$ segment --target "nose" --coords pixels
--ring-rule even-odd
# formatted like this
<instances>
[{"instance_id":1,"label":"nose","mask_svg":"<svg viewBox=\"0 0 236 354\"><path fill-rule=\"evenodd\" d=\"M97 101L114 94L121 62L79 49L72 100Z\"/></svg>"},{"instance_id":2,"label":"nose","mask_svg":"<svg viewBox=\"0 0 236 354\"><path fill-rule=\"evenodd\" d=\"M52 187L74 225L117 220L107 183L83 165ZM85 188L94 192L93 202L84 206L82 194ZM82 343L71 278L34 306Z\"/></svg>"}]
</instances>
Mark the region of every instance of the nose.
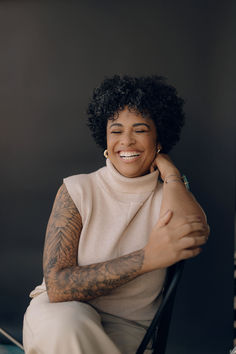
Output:
<instances>
[{"instance_id":1,"label":"nose","mask_svg":"<svg viewBox=\"0 0 236 354\"><path fill-rule=\"evenodd\" d=\"M122 133L121 141L121 145L124 146L129 146L135 144L136 141L135 138L131 132L127 132L123 134Z\"/></svg>"}]
</instances>

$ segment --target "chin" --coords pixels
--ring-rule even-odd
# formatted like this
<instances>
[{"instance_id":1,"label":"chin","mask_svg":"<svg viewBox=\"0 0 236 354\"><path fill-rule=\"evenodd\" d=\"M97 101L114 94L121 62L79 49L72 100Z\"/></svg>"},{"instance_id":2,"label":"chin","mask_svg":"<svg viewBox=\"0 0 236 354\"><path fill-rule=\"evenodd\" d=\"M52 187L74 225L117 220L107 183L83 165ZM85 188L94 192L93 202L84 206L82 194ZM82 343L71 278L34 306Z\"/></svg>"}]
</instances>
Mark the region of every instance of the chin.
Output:
<instances>
[{"instance_id":1,"label":"chin","mask_svg":"<svg viewBox=\"0 0 236 354\"><path fill-rule=\"evenodd\" d=\"M130 162L126 162L114 159L110 159L111 162L115 168L119 173L125 177L131 178L140 177L149 173L150 173L150 165L141 161Z\"/></svg>"}]
</instances>

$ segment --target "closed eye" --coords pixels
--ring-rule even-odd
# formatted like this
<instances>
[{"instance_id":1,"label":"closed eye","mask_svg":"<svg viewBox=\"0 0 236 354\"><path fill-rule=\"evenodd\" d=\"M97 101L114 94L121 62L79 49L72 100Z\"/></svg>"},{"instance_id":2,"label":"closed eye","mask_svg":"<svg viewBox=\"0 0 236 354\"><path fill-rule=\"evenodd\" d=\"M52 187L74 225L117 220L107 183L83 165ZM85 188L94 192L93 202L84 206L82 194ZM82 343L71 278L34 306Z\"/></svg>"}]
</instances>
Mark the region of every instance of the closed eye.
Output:
<instances>
[{"instance_id":1,"label":"closed eye","mask_svg":"<svg viewBox=\"0 0 236 354\"><path fill-rule=\"evenodd\" d=\"M139 133L149 132L146 130L137 130L134 132Z\"/></svg>"},{"instance_id":2,"label":"closed eye","mask_svg":"<svg viewBox=\"0 0 236 354\"><path fill-rule=\"evenodd\" d=\"M121 133L121 131L112 131L111 134L117 134Z\"/></svg>"}]
</instances>

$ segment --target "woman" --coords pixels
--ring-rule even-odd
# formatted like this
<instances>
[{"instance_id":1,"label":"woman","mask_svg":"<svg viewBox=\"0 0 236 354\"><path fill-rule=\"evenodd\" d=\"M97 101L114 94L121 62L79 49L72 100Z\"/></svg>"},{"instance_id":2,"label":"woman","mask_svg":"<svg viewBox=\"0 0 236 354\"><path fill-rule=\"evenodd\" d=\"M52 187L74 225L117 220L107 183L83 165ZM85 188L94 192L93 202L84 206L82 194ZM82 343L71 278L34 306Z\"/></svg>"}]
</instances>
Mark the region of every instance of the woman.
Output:
<instances>
[{"instance_id":1,"label":"woman","mask_svg":"<svg viewBox=\"0 0 236 354\"><path fill-rule=\"evenodd\" d=\"M44 251L43 264L45 282L31 293L32 300L26 312L24 320L24 344L26 353L115 354L119 353L130 354L135 352L153 316L161 301L160 295L165 277L167 267L181 260L197 256L208 238L209 230L204 212L184 185L180 173L166 154L179 139L180 131L184 123L183 100L177 96L176 90L161 78L156 76L136 78L115 76L104 80L99 88L95 89L88 107L89 125L96 142L105 150L106 166L90 174L73 176L65 179L57 194L47 228ZM157 180L159 175L164 183Z\"/></svg>"}]
</instances>

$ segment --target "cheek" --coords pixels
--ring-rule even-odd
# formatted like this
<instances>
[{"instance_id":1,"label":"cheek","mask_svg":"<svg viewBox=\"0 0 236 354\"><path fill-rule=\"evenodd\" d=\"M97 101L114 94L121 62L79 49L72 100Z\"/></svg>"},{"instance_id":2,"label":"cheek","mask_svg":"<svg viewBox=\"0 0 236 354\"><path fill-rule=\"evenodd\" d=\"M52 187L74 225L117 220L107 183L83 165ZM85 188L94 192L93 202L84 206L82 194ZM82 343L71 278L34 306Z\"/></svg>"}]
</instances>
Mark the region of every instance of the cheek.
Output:
<instances>
[{"instance_id":1,"label":"cheek","mask_svg":"<svg viewBox=\"0 0 236 354\"><path fill-rule=\"evenodd\" d=\"M112 141L111 136L108 132L107 132L106 136L107 146L111 144L111 139Z\"/></svg>"},{"instance_id":2,"label":"cheek","mask_svg":"<svg viewBox=\"0 0 236 354\"><path fill-rule=\"evenodd\" d=\"M107 136L107 148L112 151L112 150L116 143L116 139L117 140L115 136Z\"/></svg>"},{"instance_id":3,"label":"cheek","mask_svg":"<svg viewBox=\"0 0 236 354\"><path fill-rule=\"evenodd\" d=\"M156 141L156 137L150 137L146 143L146 147L147 147L149 151L154 150L156 150L157 143Z\"/></svg>"},{"instance_id":4,"label":"cheek","mask_svg":"<svg viewBox=\"0 0 236 354\"><path fill-rule=\"evenodd\" d=\"M156 140L152 139L154 140L150 143L149 142L149 146L147 150L148 154L148 162L153 161L156 155L157 149L157 145Z\"/></svg>"}]
</instances>

